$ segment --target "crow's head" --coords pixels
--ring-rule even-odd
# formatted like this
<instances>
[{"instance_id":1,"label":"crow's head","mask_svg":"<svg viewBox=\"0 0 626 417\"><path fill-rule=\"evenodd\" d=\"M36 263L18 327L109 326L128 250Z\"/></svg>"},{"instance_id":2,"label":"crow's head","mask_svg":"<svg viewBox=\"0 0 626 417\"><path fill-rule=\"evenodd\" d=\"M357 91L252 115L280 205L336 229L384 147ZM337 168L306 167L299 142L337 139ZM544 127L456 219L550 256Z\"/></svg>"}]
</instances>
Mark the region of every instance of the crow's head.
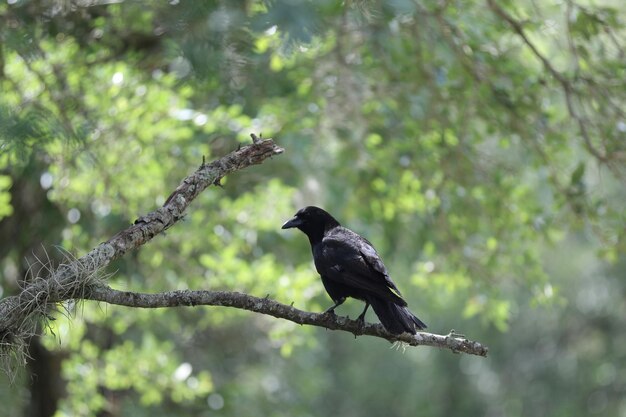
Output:
<instances>
[{"instance_id":1,"label":"crow's head","mask_svg":"<svg viewBox=\"0 0 626 417\"><path fill-rule=\"evenodd\" d=\"M319 207L309 206L299 210L294 217L283 224L282 229L297 228L306 234L310 239L315 240L321 239L326 231L338 226L340 224L327 212Z\"/></svg>"}]
</instances>

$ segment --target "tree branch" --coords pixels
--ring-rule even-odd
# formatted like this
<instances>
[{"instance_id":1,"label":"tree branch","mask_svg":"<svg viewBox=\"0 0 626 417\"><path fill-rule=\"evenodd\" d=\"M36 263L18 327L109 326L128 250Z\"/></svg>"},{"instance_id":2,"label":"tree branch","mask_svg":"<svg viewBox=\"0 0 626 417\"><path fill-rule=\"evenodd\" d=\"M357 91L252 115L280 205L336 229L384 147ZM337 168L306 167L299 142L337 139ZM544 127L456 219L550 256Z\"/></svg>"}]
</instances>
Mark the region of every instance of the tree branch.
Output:
<instances>
[{"instance_id":1,"label":"tree branch","mask_svg":"<svg viewBox=\"0 0 626 417\"><path fill-rule=\"evenodd\" d=\"M607 153L596 148L593 143L589 132L587 128L587 121L582 115L577 112L573 102L573 96L576 92L571 82L560 72L551 63L530 40L525 31L522 24L510 15L494 0L486 0L488 6L494 14L506 22L521 39L526 46L530 49L532 53L542 64L544 68L560 85L564 95L567 108L570 115L577 123L586 149L597 159L601 162L605 163L609 162L611 158Z\"/></svg>"},{"instance_id":2,"label":"tree branch","mask_svg":"<svg viewBox=\"0 0 626 417\"><path fill-rule=\"evenodd\" d=\"M427 346L448 349L456 353L464 353L486 357L489 349L479 342L471 341L453 331L447 335L440 335L423 332L413 335L406 333L399 335L390 334L381 324L366 323L362 325L356 320L329 314L306 312L278 302L268 298L260 298L237 292L213 291L197 291L185 290L151 294L115 290L109 287L100 285L88 289L81 298L136 308L155 308L203 305L231 307L247 310L291 321L301 325L311 325L333 330L347 331L356 335L366 335L382 338L392 342L401 342L413 346Z\"/></svg>"},{"instance_id":3,"label":"tree branch","mask_svg":"<svg viewBox=\"0 0 626 417\"><path fill-rule=\"evenodd\" d=\"M132 307L149 308L206 305L233 307L285 319L302 325L307 324L334 330L348 331L355 335L369 335L395 342L402 342L412 346L432 346L486 357L488 348L453 332L445 336L428 333L394 335L386 331L381 324L362 324L348 318L302 311L267 298L259 298L238 292L176 291L157 294L146 294L114 290L103 284L104 277L101 271L113 260L142 245L174 224L183 217L185 210L198 194L211 185L218 185L224 175L262 162L269 157L284 152L270 139L264 141L252 134L253 144L241 148L209 164L202 163L198 170L184 179L166 201L162 207L136 220L133 225L120 232L79 259L71 260L54 270L48 270L48 276L33 278L17 296L7 297L0 301L0 358L5 360L23 348L28 335L33 333L37 319L44 317L50 306L71 299L93 300Z\"/></svg>"},{"instance_id":4,"label":"tree branch","mask_svg":"<svg viewBox=\"0 0 626 417\"><path fill-rule=\"evenodd\" d=\"M251 145L243 146L227 155L208 164L203 163L194 173L185 178L160 208L136 220L133 225L118 233L106 242L99 245L81 258L68 261L54 270L47 269L48 277L34 277L22 290L20 294L0 300L0 359L4 359L25 343L25 339L34 332L36 319L44 317L49 307L54 304L65 300L81 298L86 288L102 280L103 276L101 272L110 262L139 247L180 220L190 203L204 190L211 185L218 185L221 178L228 174L255 164L259 164L271 156L281 154L284 150L275 144L272 139L262 140L252 134L253 141Z\"/></svg>"}]
</instances>

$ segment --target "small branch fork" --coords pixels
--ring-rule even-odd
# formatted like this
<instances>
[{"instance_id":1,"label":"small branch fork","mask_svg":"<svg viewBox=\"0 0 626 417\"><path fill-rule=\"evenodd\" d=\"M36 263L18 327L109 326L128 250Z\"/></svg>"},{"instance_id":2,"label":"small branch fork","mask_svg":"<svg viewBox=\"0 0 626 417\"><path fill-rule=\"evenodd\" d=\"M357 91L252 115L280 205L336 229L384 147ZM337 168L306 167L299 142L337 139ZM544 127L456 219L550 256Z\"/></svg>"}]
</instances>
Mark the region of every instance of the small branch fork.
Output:
<instances>
[{"instance_id":1,"label":"small branch fork","mask_svg":"<svg viewBox=\"0 0 626 417\"><path fill-rule=\"evenodd\" d=\"M197 291L185 290L151 294L122 291L115 290L105 286L92 287L82 298L112 304L138 308L156 308L204 305L230 307L246 310L288 320L301 325L311 325L333 330L340 330L352 333L356 336L365 335L382 338L392 342L398 342L405 343L411 346L428 346L449 349L455 353L463 353L486 357L489 349L480 343L466 339L465 337L452 331L447 335L440 335L423 332L419 332L415 335L408 334L394 335L385 330L381 324L361 323L355 320L326 313L315 313L303 311L288 305L282 304L269 298L261 298L238 292L210 291Z\"/></svg>"}]
</instances>

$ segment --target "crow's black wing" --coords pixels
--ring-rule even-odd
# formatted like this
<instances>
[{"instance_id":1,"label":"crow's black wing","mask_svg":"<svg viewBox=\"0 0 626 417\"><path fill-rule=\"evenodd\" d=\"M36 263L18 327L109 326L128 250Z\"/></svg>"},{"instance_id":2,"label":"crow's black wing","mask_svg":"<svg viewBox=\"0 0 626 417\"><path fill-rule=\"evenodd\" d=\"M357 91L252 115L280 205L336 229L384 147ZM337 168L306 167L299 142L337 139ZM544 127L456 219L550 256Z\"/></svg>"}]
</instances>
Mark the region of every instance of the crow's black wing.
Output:
<instances>
[{"instance_id":1,"label":"crow's black wing","mask_svg":"<svg viewBox=\"0 0 626 417\"><path fill-rule=\"evenodd\" d=\"M371 244L365 239L348 229L337 227L329 232L323 239L321 243L314 251L314 260L320 274L343 285L354 288L361 292L365 291L403 306L406 304L397 288L391 279L381 259Z\"/></svg>"}]
</instances>

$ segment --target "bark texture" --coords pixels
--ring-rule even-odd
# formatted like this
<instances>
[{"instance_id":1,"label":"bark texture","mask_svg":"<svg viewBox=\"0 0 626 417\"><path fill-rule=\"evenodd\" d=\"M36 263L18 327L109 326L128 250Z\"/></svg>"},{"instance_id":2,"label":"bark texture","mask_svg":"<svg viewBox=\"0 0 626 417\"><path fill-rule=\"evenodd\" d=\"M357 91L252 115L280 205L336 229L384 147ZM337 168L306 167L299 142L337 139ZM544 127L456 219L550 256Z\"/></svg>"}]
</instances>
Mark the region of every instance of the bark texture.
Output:
<instances>
[{"instance_id":1,"label":"bark texture","mask_svg":"<svg viewBox=\"0 0 626 417\"><path fill-rule=\"evenodd\" d=\"M119 305L138 308L157 308L206 305L215 306L232 307L251 311L291 321L301 325L311 325L333 330L341 330L353 333L355 336L366 335L382 338L392 342L401 342L413 346L428 346L449 349L456 353L464 353L481 356L487 356L488 348L478 342L469 340L462 335L451 332L446 335L440 335L424 332L419 332L414 335L407 333L395 335L386 331L381 324L366 323L362 325L355 320L331 314L306 312L285 304L280 303L267 297L261 298L238 292L212 291L199 291L185 290L151 294L115 290L104 286L99 286L84 294L84 298Z\"/></svg>"}]
</instances>

